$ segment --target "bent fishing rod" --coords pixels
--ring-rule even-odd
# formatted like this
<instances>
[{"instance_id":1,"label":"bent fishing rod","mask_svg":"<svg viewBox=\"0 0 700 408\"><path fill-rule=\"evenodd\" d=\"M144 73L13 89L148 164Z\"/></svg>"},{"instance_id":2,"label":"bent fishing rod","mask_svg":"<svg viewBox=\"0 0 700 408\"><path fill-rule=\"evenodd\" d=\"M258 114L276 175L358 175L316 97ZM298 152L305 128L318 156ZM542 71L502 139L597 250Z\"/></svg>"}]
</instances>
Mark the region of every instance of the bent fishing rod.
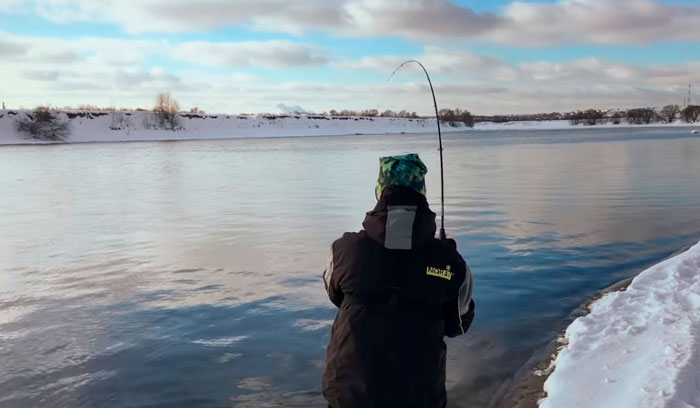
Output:
<instances>
[{"instance_id":1,"label":"bent fishing rod","mask_svg":"<svg viewBox=\"0 0 700 408\"><path fill-rule=\"evenodd\" d=\"M416 60L407 60L397 67L386 80L388 82L396 73L401 68L410 63L418 64L422 69L425 74L429 84L434 105L438 134L439 145L440 163L441 196L441 225L439 233L440 240L445 241L446 239L446 235L444 225L444 181L443 158L443 151L441 135L440 121L438 108L432 82L426 69L420 61Z\"/></svg>"}]
</instances>

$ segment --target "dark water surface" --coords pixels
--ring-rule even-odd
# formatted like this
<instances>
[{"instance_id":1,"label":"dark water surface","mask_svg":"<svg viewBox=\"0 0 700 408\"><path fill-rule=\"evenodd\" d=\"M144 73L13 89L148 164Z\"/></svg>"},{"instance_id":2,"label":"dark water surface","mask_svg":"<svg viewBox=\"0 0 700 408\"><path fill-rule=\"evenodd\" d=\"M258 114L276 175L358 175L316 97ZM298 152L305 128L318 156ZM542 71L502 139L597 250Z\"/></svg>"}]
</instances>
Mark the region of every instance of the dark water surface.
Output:
<instances>
[{"instance_id":1,"label":"dark water surface","mask_svg":"<svg viewBox=\"0 0 700 408\"><path fill-rule=\"evenodd\" d=\"M374 205L373 191L379 156L417 151L429 166L429 201L438 209L438 153L432 135L403 135L176 142L2 147L0 156L0 407L131 407L151 406L322 407L319 383L330 326L335 313L326 298L320 278L330 242L347 230L358 230L365 212ZM502 386L572 318L572 312L596 291L641 270L700 238L700 138L685 130L648 128L551 131L488 131L446 136L447 229L472 267L476 280L477 317L469 336L449 341L448 388L453 407L486 407Z\"/></svg>"}]
</instances>

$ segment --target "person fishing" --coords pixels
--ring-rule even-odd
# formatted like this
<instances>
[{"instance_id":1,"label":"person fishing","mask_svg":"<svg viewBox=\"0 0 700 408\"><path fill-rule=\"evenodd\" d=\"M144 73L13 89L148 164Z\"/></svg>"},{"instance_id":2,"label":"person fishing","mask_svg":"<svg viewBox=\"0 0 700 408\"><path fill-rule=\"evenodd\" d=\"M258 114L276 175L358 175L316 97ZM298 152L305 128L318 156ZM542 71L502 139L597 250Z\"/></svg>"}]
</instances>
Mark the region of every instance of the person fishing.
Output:
<instances>
[{"instance_id":1,"label":"person fishing","mask_svg":"<svg viewBox=\"0 0 700 408\"><path fill-rule=\"evenodd\" d=\"M473 320L475 305L471 297L473 280L468 266L457 250L455 240L446 238L436 239L436 214L430 210L426 197L425 176L428 170L417 154L380 158L380 169L375 191L377 203L374 209L366 214L361 232L347 232L333 243L323 279L330 301L339 309L332 328L322 382L323 394L331 408L413 407L428 408L442 408L446 406L446 347L443 336L454 337L467 332Z\"/></svg>"}]
</instances>

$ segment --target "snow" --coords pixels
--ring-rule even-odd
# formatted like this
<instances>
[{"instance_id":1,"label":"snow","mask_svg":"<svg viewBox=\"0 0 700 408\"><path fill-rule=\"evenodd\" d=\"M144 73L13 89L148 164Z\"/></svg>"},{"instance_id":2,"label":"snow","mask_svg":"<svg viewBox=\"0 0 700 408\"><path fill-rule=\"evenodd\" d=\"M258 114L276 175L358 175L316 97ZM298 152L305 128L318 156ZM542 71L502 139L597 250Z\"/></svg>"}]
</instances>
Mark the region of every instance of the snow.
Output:
<instances>
[{"instance_id":1,"label":"snow","mask_svg":"<svg viewBox=\"0 0 700 408\"><path fill-rule=\"evenodd\" d=\"M123 112L105 111L60 111L57 117L70 122L71 133L66 142L95 142L152 141L206 139L347 135L362 134L387 134L435 132L435 119L423 119L367 117L331 117L309 114L257 115L238 115L232 114L198 115L180 114L181 127L178 131L154 129L149 124L154 123L154 113L142 111ZM610 127L673 126L694 126L677 122L671 125L617 125L573 126L566 120L549 121L524 121L500 123L478 123L472 130L459 123L455 127L444 124L440 127L443 132L474 130L478 131L505 130L588 129ZM14 122L32 111L26 110L0 110L0 144L15 144L42 143L27 138L15 131Z\"/></svg>"},{"instance_id":2,"label":"snow","mask_svg":"<svg viewBox=\"0 0 700 408\"><path fill-rule=\"evenodd\" d=\"M214 139L263 137L321 136L364 134L422 133L436 131L435 120L430 119L329 117L318 115L299 114L281 115L192 115L184 114L180 116L181 129L175 131L171 130L154 129L149 125L154 123L154 113L139 111L134 112L62 111L57 114L58 118L70 121L71 133L66 142L103 142L165 140ZM0 110L0 144L12 144L35 143L17 132L14 127L14 121L32 111L12 110ZM443 126L443 131L456 131L465 130L463 126L457 127Z\"/></svg>"},{"instance_id":3,"label":"snow","mask_svg":"<svg viewBox=\"0 0 700 408\"><path fill-rule=\"evenodd\" d=\"M476 130L526 130L530 129L534 130L557 129L567 129L573 127L568 120L552 120L548 121L523 121L501 122L498 123L494 122L487 122L477 123L474 128ZM578 126L582 128L584 126Z\"/></svg>"},{"instance_id":4,"label":"snow","mask_svg":"<svg viewBox=\"0 0 700 408\"><path fill-rule=\"evenodd\" d=\"M233 114L199 115L180 114L182 128L176 131L159 129L153 129L154 117L153 112L137 111L127 112L101 111L62 111L58 113L59 119L70 121L71 133L66 142L99 142L144 141L273 137L353 135L356 134L389 134L434 132L436 128L434 119L347 117L331 117L309 114L259 115L237 115ZM586 126L572 126L565 119L555 121L528 121L497 123L477 123L473 130L504 130L587 129L593 128ZM26 110L0 110L0 144L15 144L42 143L27 138L15 131L14 122L32 111ZM443 132L471 130L459 123L455 127L444 124L440 127ZM608 127L641 126L623 124L619 125L595 125L594 128ZM679 123L665 126L682 126Z\"/></svg>"},{"instance_id":5,"label":"snow","mask_svg":"<svg viewBox=\"0 0 700 408\"><path fill-rule=\"evenodd\" d=\"M590 314L574 321L566 331L567 345L562 348L554 362L555 368L543 387L549 396L541 401L540 408L593 408L614 407L681 408L700 407L700 242L687 251L649 268L636 277L626 291L610 293L593 303Z\"/></svg>"},{"instance_id":6,"label":"snow","mask_svg":"<svg viewBox=\"0 0 700 408\"><path fill-rule=\"evenodd\" d=\"M618 124L606 123L590 126L582 125L571 125L569 120L551 120L547 121L515 121L499 123L491 122L482 122L475 125L474 130L553 130L576 129L588 129L613 128L629 128L652 127L697 127L699 123L690 124L678 121L670 124L659 123L643 124L630 124L625 122Z\"/></svg>"}]
</instances>

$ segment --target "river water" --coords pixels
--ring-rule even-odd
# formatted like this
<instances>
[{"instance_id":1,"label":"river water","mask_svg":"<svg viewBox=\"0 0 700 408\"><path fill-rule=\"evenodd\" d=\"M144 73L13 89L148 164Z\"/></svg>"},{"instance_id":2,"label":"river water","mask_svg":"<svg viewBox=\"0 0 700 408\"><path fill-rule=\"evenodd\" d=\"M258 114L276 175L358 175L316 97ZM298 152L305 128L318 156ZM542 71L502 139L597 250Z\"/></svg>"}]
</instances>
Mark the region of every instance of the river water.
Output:
<instances>
[{"instance_id":1,"label":"river water","mask_svg":"<svg viewBox=\"0 0 700 408\"><path fill-rule=\"evenodd\" d=\"M435 135L396 135L1 147L0 156L0 407L143 407L148 406L323 407L319 382L334 311L324 294L321 277L330 243L345 231L359 229L365 212L372 208L379 155L418 152L429 167L428 196L434 210L439 209L439 171ZM700 139L679 128L648 128L551 131L487 131L445 136L447 229L475 273L476 321L467 336L448 341L448 389L452 407L486 407L520 368L572 320L579 305L600 289L640 271L700 238Z\"/></svg>"}]
</instances>

